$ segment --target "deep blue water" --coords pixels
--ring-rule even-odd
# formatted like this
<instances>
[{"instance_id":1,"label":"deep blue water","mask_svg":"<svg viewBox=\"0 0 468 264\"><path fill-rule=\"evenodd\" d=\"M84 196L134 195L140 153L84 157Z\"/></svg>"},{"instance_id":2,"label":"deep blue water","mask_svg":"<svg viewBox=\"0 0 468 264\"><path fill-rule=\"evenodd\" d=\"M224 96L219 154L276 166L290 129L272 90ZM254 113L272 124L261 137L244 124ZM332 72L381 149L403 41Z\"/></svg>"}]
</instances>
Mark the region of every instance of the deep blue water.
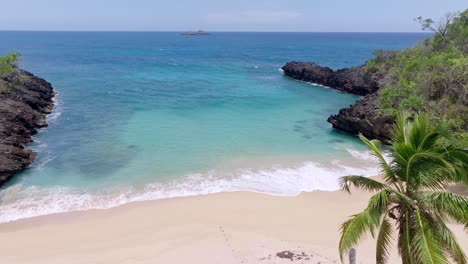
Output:
<instances>
[{"instance_id":1,"label":"deep blue water","mask_svg":"<svg viewBox=\"0 0 468 264\"><path fill-rule=\"evenodd\" d=\"M376 49L401 49L414 45L429 35L416 33L216 33L208 36L185 36L172 32L0 32L0 54L16 51L22 52L21 66L52 83L57 93L57 105L49 120L50 126L39 134L32 146L39 154L35 163L0 192L0 221L62 211L113 206L130 201L222 191L245 190L289 195L316 189L335 189L337 177L347 173L371 173L364 147L353 137L334 131L326 121L328 116L356 101L357 97L285 78L279 70L287 62L293 60L313 61L336 69L365 63Z\"/></svg>"}]
</instances>

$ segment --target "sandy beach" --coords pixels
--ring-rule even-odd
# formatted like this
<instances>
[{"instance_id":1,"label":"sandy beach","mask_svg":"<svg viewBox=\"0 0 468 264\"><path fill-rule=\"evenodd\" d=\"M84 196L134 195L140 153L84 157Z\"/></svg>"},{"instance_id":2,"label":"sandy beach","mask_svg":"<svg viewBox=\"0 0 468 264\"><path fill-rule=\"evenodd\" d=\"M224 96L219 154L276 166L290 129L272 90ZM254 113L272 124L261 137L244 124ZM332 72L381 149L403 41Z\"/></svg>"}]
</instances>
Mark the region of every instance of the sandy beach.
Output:
<instances>
[{"instance_id":1,"label":"sandy beach","mask_svg":"<svg viewBox=\"0 0 468 264\"><path fill-rule=\"evenodd\" d=\"M368 264L447 263L468 264L468 164L468 105L467 101L468 11L465 1L366 1L210 1L117 1L105 0L59 1L2 1L1 8L18 12L3 12L0 21L0 264Z\"/></svg>"},{"instance_id":2,"label":"sandy beach","mask_svg":"<svg viewBox=\"0 0 468 264\"><path fill-rule=\"evenodd\" d=\"M339 226L348 216L358 212L365 206L369 193L356 192L351 195L340 192L322 192L317 191L293 197L282 197L263 194L238 192L183 198L177 198L135 203L107 210L93 210L52 215L17 221L0 225L0 263L212 263L340 263L337 248L339 237ZM372 238L368 238L357 247L358 263L374 263L374 246ZM460 228L455 228L460 242L464 248L468 248L468 238ZM292 260L281 254L282 258L276 254L283 251L290 251L295 254ZM400 263L394 249L390 263Z\"/></svg>"}]
</instances>

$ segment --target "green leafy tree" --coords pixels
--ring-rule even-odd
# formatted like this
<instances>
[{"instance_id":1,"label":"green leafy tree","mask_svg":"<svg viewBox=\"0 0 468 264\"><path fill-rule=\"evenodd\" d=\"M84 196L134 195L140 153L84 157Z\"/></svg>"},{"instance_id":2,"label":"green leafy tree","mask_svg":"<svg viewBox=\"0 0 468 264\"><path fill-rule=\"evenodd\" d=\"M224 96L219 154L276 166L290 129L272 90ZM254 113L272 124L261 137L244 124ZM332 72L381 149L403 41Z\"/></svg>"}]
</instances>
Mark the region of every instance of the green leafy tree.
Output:
<instances>
[{"instance_id":1,"label":"green leafy tree","mask_svg":"<svg viewBox=\"0 0 468 264\"><path fill-rule=\"evenodd\" d=\"M449 38L451 42L454 46L458 46L462 50L465 52L468 52L468 9L459 14L459 16L455 18L454 19L453 23L450 24L447 34L447 38Z\"/></svg>"},{"instance_id":2,"label":"green leafy tree","mask_svg":"<svg viewBox=\"0 0 468 264\"><path fill-rule=\"evenodd\" d=\"M395 118L397 113L402 110L407 110L415 112L424 112L433 124L443 119L456 134L459 139L466 142L468 135L468 59L467 55L468 49L468 10L448 14L437 25L433 20L420 17L415 19L421 23L423 29L435 31L434 35L413 48L391 53L378 51L373 59L367 63L366 69L379 78L380 88L376 102L376 106L381 114Z\"/></svg>"},{"instance_id":3,"label":"green leafy tree","mask_svg":"<svg viewBox=\"0 0 468 264\"><path fill-rule=\"evenodd\" d=\"M457 13L447 13L436 26L435 23L431 18L424 18L420 16L414 19L416 21L420 23L421 25L421 29L423 30L427 30L432 31L444 41L445 44L448 41L446 36L450 27L451 23L453 22L455 18L457 18L459 14Z\"/></svg>"},{"instance_id":4,"label":"green leafy tree","mask_svg":"<svg viewBox=\"0 0 468 264\"><path fill-rule=\"evenodd\" d=\"M12 72L17 68L18 64L18 58L22 55L18 52L13 52L3 57L0 57L0 75L4 75Z\"/></svg>"},{"instance_id":5,"label":"green leafy tree","mask_svg":"<svg viewBox=\"0 0 468 264\"><path fill-rule=\"evenodd\" d=\"M371 140L361 136L362 141L366 144L379 161L383 177L383 183L378 181L361 176L348 176L340 178L343 190L350 192L351 186L378 193L372 196L366 208L342 224L339 248L341 257L360 240L365 233L370 233L377 238L376 263L387 263L390 248L395 227L397 230L397 244L403 263L416 264L441 263L447 263L450 258L456 263L467 263L466 256L453 234L446 225L446 221L454 221L465 226L468 230L468 197L445 191L445 186L450 183L457 182L468 183L468 151L464 148L456 147L450 142L450 132L441 125L431 127L425 115L416 115L412 117L406 112L399 112L393 131L391 145L389 150L391 161L387 161L382 152L379 141Z\"/></svg>"}]
</instances>

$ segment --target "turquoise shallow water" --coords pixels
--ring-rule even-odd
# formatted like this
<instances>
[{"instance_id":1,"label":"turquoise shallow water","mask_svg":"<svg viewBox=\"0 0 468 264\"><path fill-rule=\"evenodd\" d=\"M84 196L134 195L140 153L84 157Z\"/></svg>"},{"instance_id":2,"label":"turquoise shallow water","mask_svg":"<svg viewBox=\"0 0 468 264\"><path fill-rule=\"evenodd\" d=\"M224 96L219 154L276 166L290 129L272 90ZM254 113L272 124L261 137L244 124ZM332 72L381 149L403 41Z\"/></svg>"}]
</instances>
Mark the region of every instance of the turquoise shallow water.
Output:
<instances>
[{"instance_id":1,"label":"turquoise shallow water","mask_svg":"<svg viewBox=\"0 0 468 264\"><path fill-rule=\"evenodd\" d=\"M401 49L415 44L428 35L420 34L323 33L215 33L209 36L182 36L176 33L79 32L0 32L0 53L17 50L23 53L22 66L51 82L58 93L55 111L48 117L50 126L37 136L32 146L39 154L35 163L0 192L0 222L43 214L92 208L106 208L133 201L225 191L245 190L292 196L302 191L337 189L337 176L351 173L372 174L376 172L363 145L354 138L333 130L326 120L329 115L356 101L358 97L337 92L333 90L284 78L279 68L290 60L310 60L335 68L360 64L370 57L375 49Z\"/></svg>"}]
</instances>

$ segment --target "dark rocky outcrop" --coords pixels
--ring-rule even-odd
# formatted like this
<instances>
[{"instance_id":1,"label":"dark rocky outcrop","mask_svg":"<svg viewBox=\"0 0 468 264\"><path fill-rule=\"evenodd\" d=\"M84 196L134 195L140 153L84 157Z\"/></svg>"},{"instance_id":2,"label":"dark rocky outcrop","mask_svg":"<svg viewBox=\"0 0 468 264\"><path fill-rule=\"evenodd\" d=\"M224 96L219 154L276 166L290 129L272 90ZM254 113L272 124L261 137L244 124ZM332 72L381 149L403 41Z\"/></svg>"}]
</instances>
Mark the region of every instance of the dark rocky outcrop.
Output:
<instances>
[{"instance_id":1,"label":"dark rocky outcrop","mask_svg":"<svg viewBox=\"0 0 468 264\"><path fill-rule=\"evenodd\" d=\"M376 103L377 93L372 93L362 98L353 105L351 105L347 108L341 109L338 114L330 116L327 121L332 124L333 128L341 130L354 135L361 133L368 138L377 139L384 142L388 140L391 131L392 125L395 121L392 117L380 114L375 104Z\"/></svg>"},{"instance_id":2,"label":"dark rocky outcrop","mask_svg":"<svg viewBox=\"0 0 468 264\"><path fill-rule=\"evenodd\" d=\"M323 67L314 63L304 62L289 62L282 68L286 76L300 80L326 86L340 91L363 96L363 98L347 108L341 109L338 114L330 116L328 120L335 128L354 135L361 133L369 138L378 139L385 142L389 139L391 126L394 122L393 118L384 115L379 112L376 104L377 94L380 84L381 77L374 73L366 71L364 66L359 66L337 70L335 71L327 67Z\"/></svg>"},{"instance_id":3,"label":"dark rocky outcrop","mask_svg":"<svg viewBox=\"0 0 468 264\"><path fill-rule=\"evenodd\" d=\"M366 71L363 66L359 66L337 70L335 71L327 67L323 67L317 64L308 62L289 62L282 68L286 76L296 79L321 85L327 86L334 89L353 94L360 95L366 95L377 91L379 86L378 83L378 77L371 73Z\"/></svg>"},{"instance_id":4,"label":"dark rocky outcrop","mask_svg":"<svg viewBox=\"0 0 468 264\"><path fill-rule=\"evenodd\" d=\"M47 126L45 116L52 111L54 93L51 84L44 80L26 71L17 69L17 70L5 76L0 76L0 186L7 182L17 172L27 167L34 161L36 154L25 146L27 143L32 142L32 136L37 133L38 129Z\"/></svg>"}]
</instances>

